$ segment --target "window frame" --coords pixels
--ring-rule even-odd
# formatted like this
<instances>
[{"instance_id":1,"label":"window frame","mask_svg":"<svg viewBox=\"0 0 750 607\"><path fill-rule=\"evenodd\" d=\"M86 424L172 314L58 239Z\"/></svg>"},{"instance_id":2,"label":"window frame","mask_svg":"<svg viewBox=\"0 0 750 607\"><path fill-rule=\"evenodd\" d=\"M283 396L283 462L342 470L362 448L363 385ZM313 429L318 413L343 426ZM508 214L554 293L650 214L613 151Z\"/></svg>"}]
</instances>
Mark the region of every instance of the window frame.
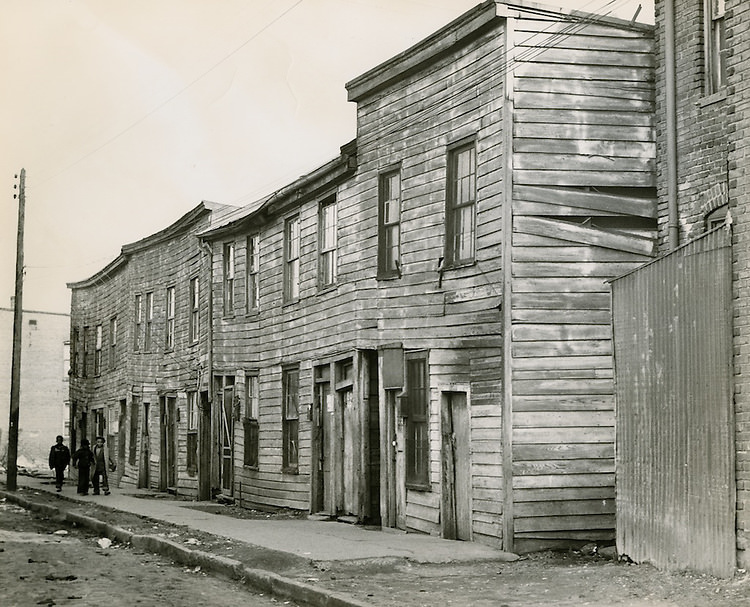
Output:
<instances>
[{"instance_id":1,"label":"window frame","mask_svg":"<svg viewBox=\"0 0 750 607\"><path fill-rule=\"evenodd\" d=\"M198 434L199 412L198 404L199 400L199 394L197 390L190 390L186 394L186 470L190 476L196 476L198 469L198 452L197 448L198 444Z\"/></svg>"},{"instance_id":2,"label":"window frame","mask_svg":"<svg viewBox=\"0 0 750 607\"><path fill-rule=\"evenodd\" d=\"M118 320L117 316L110 317L109 330L109 367L111 370L116 368L117 364L117 353L118 327Z\"/></svg>"},{"instance_id":3,"label":"window frame","mask_svg":"<svg viewBox=\"0 0 750 607\"><path fill-rule=\"evenodd\" d=\"M190 279L189 283L190 295L189 335L189 340L192 345L199 341L200 319L200 310L199 306L200 298L200 288L199 277L196 276Z\"/></svg>"},{"instance_id":4,"label":"window frame","mask_svg":"<svg viewBox=\"0 0 750 607\"><path fill-rule=\"evenodd\" d=\"M299 474L299 388L300 370L298 365L282 367L282 409L281 413L282 421L282 472L290 474Z\"/></svg>"},{"instance_id":5,"label":"window frame","mask_svg":"<svg viewBox=\"0 0 750 607\"><path fill-rule=\"evenodd\" d=\"M405 476L405 484L408 489L423 491L431 491L430 476L430 393L428 354L424 351L405 354L406 376L406 385L404 397Z\"/></svg>"},{"instance_id":6,"label":"window frame","mask_svg":"<svg viewBox=\"0 0 750 607\"><path fill-rule=\"evenodd\" d=\"M318 283L320 289L326 289L335 286L337 280L338 248L338 214L336 197L335 196L320 203L318 214Z\"/></svg>"},{"instance_id":7,"label":"window frame","mask_svg":"<svg viewBox=\"0 0 750 607\"><path fill-rule=\"evenodd\" d=\"M291 303L299 300L300 296L300 261L301 245L300 222L299 215L295 215L284 220L284 236L283 240L284 252L283 289L284 303Z\"/></svg>"},{"instance_id":8,"label":"window frame","mask_svg":"<svg viewBox=\"0 0 750 607\"><path fill-rule=\"evenodd\" d=\"M143 294L135 294L134 309L134 352L142 352L143 326Z\"/></svg>"},{"instance_id":9,"label":"window frame","mask_svg":"<svg viewBox=\"0 0 750 607\"><path fill-rule=\"evenodd\" d=\"M222 253L222 269L223 299L223 312L224 316L230 316L234 314L235 298L234 287L235 289L236 265L236 249L234 241L223 243Z\"/></svg>"},{"instance_id":10,"label":"window frame","mask_svg":"<svg viewBox=\"0 0 750 607\"><path fill-rule=\"evenodd\" d=\"M259 385L259 375L256 373L248 373L245 377L245 407L243 419L244 440L243 451L243 466L254 469L259 469L259 422L260 408Z\"/></svg>"},{"instance_id":11,"label":"window frame","mask_svg":"<svg viewBox=\"0 0 750 607\"><path fill-rule=\"evenodd\" d=\"M476 262L477 174L477 154L476 137L450 145L447 149L446 193L445 230L445 259L447 267L455 267L471 265ZM471 152L470 161L470 171L465 175L461 175L460 171L461 157L464 152ZM472 196L463 201L458 191L463 179L469 179L470 183L467 189ZM467 241L464 240L465 231L462 227L464 219L463 215L466 210L470 213L470 228ZM469 249L468 255L461 252L467 248Z\"/></svg>"},{"instance_id":12,"label":"window frame","mask_svg":"<svg viewBox=\"0 0 750 607\"><path fill-rule=\"evenodd\" d=\"M82 377L88 377L88 364L89 352L87 343L89 338L90 326L84 326L82 330L82 338L81 342L82 352Z\"/></svg>"},{"instance_id":13,"label":"window frame","mask_svg":"<svg viewBox=\"0 0 750 607\"><path fill-rule=\"evenodd\" d=\"M379 175L378 186L378 272L377 277L382 279L401 277L401 231L402 195L402 185L401 166L386 170ZM391 206L387 204L394 201L397 207L397 220L390 220L390 213L386 213ZM397 176L398 194L394 199L392 195L392 179ZM393 250L397 251L393 258L389 255ZM396 234L395 239L391 234L395 230ZM393 240L398 240L394 245Z\"/></svg>"},{"instance_id":14,"label":"window frame","mask_svg":"<svg viewBox=\"0 0 750 607\"><path fill-rule=\"evenodd\" d=\"M260 235L257 233L248 236L246 242L246 313L252 313L258 310L259 306L259 277L260 265L259 261L260 249Z\"/></svg>"},{"instance_id":15,"label":"window frame","mask_svg":"<svg viewBox=\"0 0 750 607\"><path fill-rule=\"evenodd\" d=\"M166 288L165 315L165 350L174 350L175 346L175 328L176 292L174 285Z\"/></svg>"},{"instance_id":16,"label":"window frame","mask_svg":"<svg viewBox=\"0 0 750 607\"><path fill-rule=\"evenodd\" d=\"M102 356L103 334L103 326L99 324L95 326L95 340L94 363L94 376L97 376L101 375L102 367Z\"/></svg>"},{"instance_id":17,"label":"window frame","mask_svg":"<svg viewBox=\"0 0 750 607\"><path fill-rule=\"evenodd\" d=\"M153 332L154 308L154 291L145 292L145 315L144 338L144 351L149 353L152 349L152 342L154 337Z\"/></svg>"},{"instance_id":18,"label":"window frame","mask_svg":"<svg viewBox=\"0 0 750 607\"><path fill-rule=\"evenodd\" d=\"M729 48L727 43L725 15L726 11L725 0L704 0L704 58L705 80L705 91L707 95L719 93L727 86L727 56Z\"/></svg>"}]
</instances>

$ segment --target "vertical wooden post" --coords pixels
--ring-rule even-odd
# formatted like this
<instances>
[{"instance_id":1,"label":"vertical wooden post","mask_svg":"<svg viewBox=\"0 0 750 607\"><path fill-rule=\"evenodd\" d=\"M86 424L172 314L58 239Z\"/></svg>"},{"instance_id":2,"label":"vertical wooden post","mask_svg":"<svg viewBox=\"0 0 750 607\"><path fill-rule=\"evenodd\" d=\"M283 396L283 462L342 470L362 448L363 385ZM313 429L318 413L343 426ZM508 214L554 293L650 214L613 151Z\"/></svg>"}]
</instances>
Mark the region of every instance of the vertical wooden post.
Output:
<instances>
[{"instance_id":1,"label":"vertical wooden post","mask_svg":"<svg viewBox=\"0 0 750 607\"><path fill-rule=\"evenodd\" d=\"M11 382L9 425L7 456L7 477L6 486L9 491L17 491L17 464L18 432L20 396L22 329L22 315L23 269L24 265L23 242L25 211L25 169L21 169L20 174L18 201L19 199L15 287Z\"/></svg>"}]
</instances>

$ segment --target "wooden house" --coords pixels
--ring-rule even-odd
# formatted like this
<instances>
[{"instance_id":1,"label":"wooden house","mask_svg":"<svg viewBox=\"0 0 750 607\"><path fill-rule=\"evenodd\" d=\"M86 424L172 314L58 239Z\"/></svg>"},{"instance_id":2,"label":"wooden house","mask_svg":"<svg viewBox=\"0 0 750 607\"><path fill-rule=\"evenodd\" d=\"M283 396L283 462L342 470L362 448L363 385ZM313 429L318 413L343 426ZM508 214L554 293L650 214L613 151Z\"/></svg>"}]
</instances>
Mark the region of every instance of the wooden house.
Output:
<instances>
[{"instance_id":1,"label":"wooden house","mask_svg":"<svg viewBox=\"0 0 750 607\"><path fill-rule=\"evenodd\" d=\"M195 233L208 227L212 217L230 211L232 207L203 202L165 229L136 242L122 246L120 256L88 279L68 284L72 292L71 315L71 364L70 381L71 447L75 449L83 438L106 437L111 462L116 462L117 469L109 474L113 486L147 487L194 495L199 495L199 482L204 482L206 498L210 487L208 441L199 438L201 401L207 401L209 379L206 371L209 355L208 257L200 248Z\"/></svg>"},{"instance_id":2,"label":"wooden house","mask_svg":"<svg viewBox=\"0 0 750 607\"><path fill-rule=\"evenodd\" d=\"M215 435L221 488L245 503L287 506L467 540L477 540L519 551L614 537L614 397L608 280L650 260L655 251L656 219L652 28L600 16L547 9L536 4L489 1L476 7L413 47L346 84L350 101L357 102L357 139L338 158L252 206L245 215L200 234L213 253L213 417L223 430Z\"/></svg>"}]
</instances>

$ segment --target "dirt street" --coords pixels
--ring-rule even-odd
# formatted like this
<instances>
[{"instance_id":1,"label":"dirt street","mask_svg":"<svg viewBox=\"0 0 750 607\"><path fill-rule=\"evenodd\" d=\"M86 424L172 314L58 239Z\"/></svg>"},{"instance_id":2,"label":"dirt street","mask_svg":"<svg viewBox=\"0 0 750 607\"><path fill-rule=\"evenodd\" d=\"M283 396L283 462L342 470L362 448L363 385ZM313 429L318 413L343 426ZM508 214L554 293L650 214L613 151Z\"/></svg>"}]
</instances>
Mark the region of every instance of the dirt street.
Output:
<instances>
[{"instance_id":1,"label":"dirt street","mask_svg":"<svg viewBox=\"0 0 750 607\"><path fill-rule=\"evenodd\" d=\"M569 551L528 555L518 562L493 562L421 564L402 559L370 560L359 562L319 562L174 525L155 521L90 503L75 503L43 491L27 492L26 499L76 511L136 533L158 535L197 549L239 560L247 566L270 571L352 597L376 607L578 607L588 605L599 607L747 607L750 603L750 575L741 570L733 579L722 580L707 576L659 571L650 566L620 563L596 554ZM46 545L0 544L6 551L0 555L0 605L30 605L51 597L60 605L106 600L108 606L137 604L132 593L122 600L114 589L140 593L140 605L190 605L203 594L216 603L227 592L223 605L241 604L231 600L244 600L243 605L286 604L283 600L263 604L233 583L172 566L160 558L121 547L100 550L96 544L97 537L72 532L61 540L77 539L77 544ZM287 518L301 515L284 511L271 514L212 503L187 502L186 506L226 516L228 526L237 518ZM0 529L54 531L57 527L6 504L14 511L10 524L7 510L0 510ZM54 562L75 563L78 554L85 565L82 572L68 566L55 575L78 575L79 581L46 581ZM10 603L1 595L3 587L33 591L34 602ZM73 551L59 556L47 556L53 550ZM35 575L31 584L19 578L25 575ZM28 563L29 558L48 563ZM81 596L85 599L65 599L69 596ZM76 584L84 585L85 590L77 590Z\"/></svg>"},{"instance_id":2,"label":"dirt street","mask_svg":"<svg viewBox=\"0 0 750 607\"><path fill-rule=\"evenodd\" d=\"M105 547L98 545L101 538L70 526L42 517L6 502L0 504L0 606L11 607L66 605L119 607L144 606L174 606L216 604L225 607L277 607L295 603L253 593L239 583L208 576L199 570L176 566L164 558L115 544Z\"/></svg>"}]
</instances>

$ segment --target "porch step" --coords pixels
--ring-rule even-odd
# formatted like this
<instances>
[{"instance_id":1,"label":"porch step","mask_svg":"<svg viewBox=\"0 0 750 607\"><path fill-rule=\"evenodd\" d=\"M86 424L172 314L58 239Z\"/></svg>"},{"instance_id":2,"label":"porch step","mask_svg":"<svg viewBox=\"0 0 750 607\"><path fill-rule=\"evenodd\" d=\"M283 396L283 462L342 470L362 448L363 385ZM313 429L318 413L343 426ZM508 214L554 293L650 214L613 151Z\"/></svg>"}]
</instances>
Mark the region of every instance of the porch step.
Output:
<instances>
[{"instance_id":1,"label":"porch step","mask_svg":"<svg viewBox=\"0 0 750 607\"><path fill-rule=\"evenodd\" d=\"M351 515L342 515L338 517L337 516L337 521L349 524L357 524L360 522L359 521L358 517Z\"/></svg>"},{"instance_id":2,"label":"porch step","mask_svg":"<svg viewBox=\"0 0 750 607\"><path fill-rule=\"evenodd\" d=\"M325 512L319 512L317 513L312 513L307 516L307 520L318 521L331 521L335 520L335 516Z\"/></svg>"}]
</instances>

